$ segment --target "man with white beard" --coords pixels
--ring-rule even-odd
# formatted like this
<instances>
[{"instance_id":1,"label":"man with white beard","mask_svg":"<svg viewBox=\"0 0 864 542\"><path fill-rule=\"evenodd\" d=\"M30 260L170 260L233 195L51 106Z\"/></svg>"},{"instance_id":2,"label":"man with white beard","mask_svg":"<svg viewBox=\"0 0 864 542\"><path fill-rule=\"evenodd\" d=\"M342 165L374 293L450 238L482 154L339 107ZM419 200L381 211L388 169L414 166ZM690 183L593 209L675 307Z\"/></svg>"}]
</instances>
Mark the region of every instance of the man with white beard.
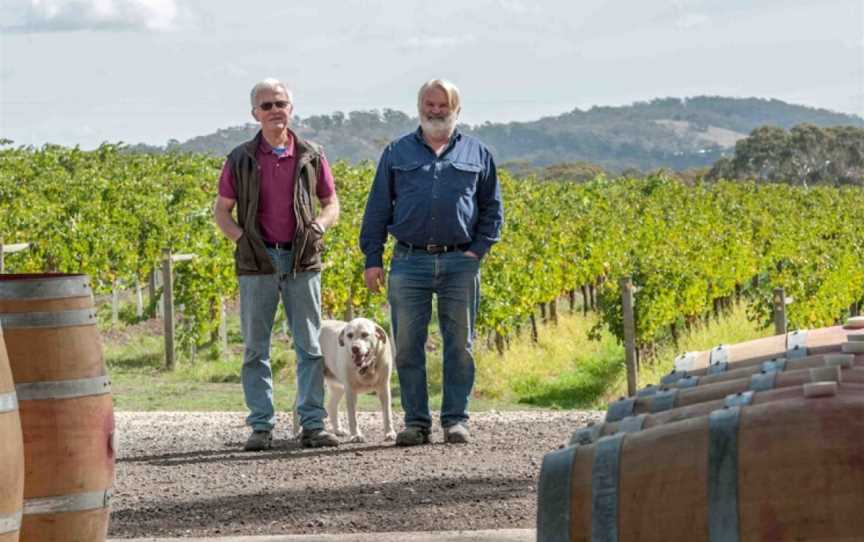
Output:
<instances>
[{"instance_id":1,"label":"man with white beard","mask_svg":"<svg viewBox=\"0 0 864 542\"><path fill-rule=\"evenodd\" d=\"M432 295L437 295L437 312L443 344L443 392L440 417L445 443L466 443L470 440L467 406L474 382L473 340L480 293L480 261L499 238L503 219L503 208L495 165L491 154L485 146L473 137L461 133L455 126L461 109L459 90L449 81L434 79L424 84L417 93L420 128L391 142L383 152L366 205L360 236L360 246L365 255L365 284L374 293L384 285L383 254L388 232L396 239L387 284L387 295L391 308L391 322L396 351L395 357L406 427L397 435L397 446L428 444L432 421L428 400L425 345L432 312Z\"/></svg>"}]
</instances>

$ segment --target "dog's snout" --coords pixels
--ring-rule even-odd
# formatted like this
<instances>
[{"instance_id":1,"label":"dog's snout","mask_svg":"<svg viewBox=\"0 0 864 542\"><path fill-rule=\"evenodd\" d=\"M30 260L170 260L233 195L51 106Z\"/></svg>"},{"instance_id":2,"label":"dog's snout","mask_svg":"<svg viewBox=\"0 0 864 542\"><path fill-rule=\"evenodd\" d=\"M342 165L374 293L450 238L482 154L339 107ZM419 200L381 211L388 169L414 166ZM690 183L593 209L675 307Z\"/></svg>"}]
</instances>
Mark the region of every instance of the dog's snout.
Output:
<instances>
[{"instance_id":1,"label":"dog's snout","mask_svg":"<svg viewBox=\"0 0 864 542\"><path fill-rule=\"evenodd\" d=\"M351 350L353 354L359 354L360 352L360 348L357 346L355 345L351 347Z\"/></svg>"}]
</instances>

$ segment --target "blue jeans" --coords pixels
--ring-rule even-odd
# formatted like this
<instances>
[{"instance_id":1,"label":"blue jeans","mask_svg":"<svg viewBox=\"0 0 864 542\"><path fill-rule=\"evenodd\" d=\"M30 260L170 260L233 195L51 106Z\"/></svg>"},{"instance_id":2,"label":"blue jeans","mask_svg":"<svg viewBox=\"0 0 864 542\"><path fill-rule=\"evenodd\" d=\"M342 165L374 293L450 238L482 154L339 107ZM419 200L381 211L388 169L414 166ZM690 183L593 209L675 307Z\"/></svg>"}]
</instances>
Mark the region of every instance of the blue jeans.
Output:
<instances>
[{"instance_id":1,"label":"blue jeans","mask_svg":"<svg viewBox=\"0 0 864 542\"><path fill-rule=\"evenodd\" d=\"M474 384L475 368L472 350L480 291L479 261L459 251L435 254L410 249L397 245L394 250L388 282L388 299L391 306L391 318L396 350L395 363L400 384L401 401L405 414L405 425L430 428L432 422L428 401L425 345L432 312L433 294L437 295L439 327L443 341L443 395L441 409L441 426L447 427L468 421L467 405Z\"/></svg>"},{"instance_id":2,"label":"blue jeans","mask_svg":"<svg viewBox=\"0 0 864 542\"><path fill-rule=\"evenodd\" d=\"M268 253L278 272L268 275L239 275L241 313L241 324L245 347L241 377L246 404L250 411L245 423L256 430L271 430L275 422L270 346L273 325L280 296L297 355L297 407L302 427L308 430L323 429L326 412L324 408L323 359L319 342L321 311L320 272L292 273L293 251L267 248Z\"/></svg>"}]
</instances>

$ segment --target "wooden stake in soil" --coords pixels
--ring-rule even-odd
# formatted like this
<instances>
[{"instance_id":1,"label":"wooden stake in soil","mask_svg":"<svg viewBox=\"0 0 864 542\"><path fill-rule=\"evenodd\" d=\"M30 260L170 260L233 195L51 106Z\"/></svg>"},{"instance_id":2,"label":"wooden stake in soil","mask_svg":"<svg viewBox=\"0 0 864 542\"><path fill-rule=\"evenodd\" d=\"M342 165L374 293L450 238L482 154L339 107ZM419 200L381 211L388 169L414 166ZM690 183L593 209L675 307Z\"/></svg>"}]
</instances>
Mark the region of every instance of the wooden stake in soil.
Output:
<instances>
[{"instance_id":1,"label":"wooden stake in soil","mask_svg":"<svg viewBox=\"0 0 864 542\"><path fill-rule=\"evenodd\" d=\"M628 395L632 396L636 394L637 382L636 350L635 339L635 323L633 293L633 289L632 282L630 277L623 277L619 282L622 298L624 344L625 348L625 356L627 369L628 389Z\"/></svg>"},{"instance_id":2,"label":"wooden stake in soil","mask_svg":"<svg viewBox=\"0 0 864 542\"><path fill-rule=\"evenodd\" d=\"M170 249L163 249L162 279L163 287L163 314L165 349L165 366L166 370L173 370L175 366L174 338L173 295L172 260Z\"/></svg>"},{"instance_id":3,"label":"wooden stake in soil","mask_svg":"<svg viewBox=\"0 0 864 542\"><path fill-rule=\"evenodd\" d=\"M144 311L143 294L143 288L140 279L136 278L136 315L139 319L143 318Z\"/></svg>"},{"instance_id":4,"label":"wooden stake in soil","mask_svg":"<svg viewBox=\"0 0 864 542\"><path fill-rule=\"evenodd\" d=\"M495 334L495 341L496 349L499 355L503 356L505 351L505 339L503 335L496 331Z\"/></svg>"},{"instance_id":5,"label":"wooden stake in soil","mask_svg":"<svg viewBox=\"0 0 864 542\"><path fill-rule=\"evenodd\" d=\"M112 326L117 326L119 319L119 287L118 280L115 278L112 282Z\"/></svg>"},{"instance_id":6,"label":"wooden stake in soil","mask_svg":"<svg viewBox=\"0 0 864 542\"><path fill-rule=\"evenodd\" d=\"M226 302L224 297L220 297L219 301L220 319L218 331L220 348L223 354L227 356L228 350L227 314Z\"/></svg>"},{"instance_id":7,"label":"wooden stake in soil","mask_svg":"<svg viewBox=\"0 0 864 542\"><path fill-rule=\"evenodd\" d=\"M580 287L582 295L582 304L583 316L587 316L588 311L590 303L589 298L587 285L583 285Z\"/></svg>"},{"instance_id":8,"label":"wooden stake in soil","mask_svg":"<svg viewBox=\"0 0 864 542\"><path fill-rule=\"evenodd\" d=\"M778 335L785 334L787 330L787 322L785 308L785 292L783 288L775 288L773 292L774 318L775 334Z\"/></svg>"},{"instance_id":9,"label":"wooden stake in soil","mask_svg":"<svg viewBox=\"0 0 864 542\"><path fill-rule=\"evenodd\" d=\"M531 333L531 339L533 343L537 343L539 341L539 337L538 328L535 315L533 313L530 315Z\"/></svg>"}]
</instances>

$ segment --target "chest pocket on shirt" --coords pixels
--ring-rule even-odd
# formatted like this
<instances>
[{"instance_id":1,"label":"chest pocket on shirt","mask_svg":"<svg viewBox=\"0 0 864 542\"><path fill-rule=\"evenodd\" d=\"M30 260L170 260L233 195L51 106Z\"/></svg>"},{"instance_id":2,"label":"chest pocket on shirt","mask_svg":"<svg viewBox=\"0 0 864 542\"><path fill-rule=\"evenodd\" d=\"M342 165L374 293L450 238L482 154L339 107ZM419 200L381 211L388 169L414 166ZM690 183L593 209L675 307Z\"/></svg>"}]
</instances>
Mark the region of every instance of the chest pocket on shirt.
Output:
<instances>
[{"instance_id":1,"label":"chest pocket on shirt","mask_svg":"<svg viewBox=\"0 0 864 542\"><path fill-rule=\"evenodd\" d=\"M429 190L430 181L432 177L431 164L423 164L420 162L408 162L403 164L395 164L391 167L394 173L395 183L394 189L396 194L403 193L403 194Z\"/></svg>"},{"instance_id":2,"label":"chest pocket on shirt","mask_svg":"<svg viewBox=\"0 0 864 542\"><path fill-rule=\"evenodd\" d=\"M453 188L459 190L463 193L474 194L480 173L483 169L481 165L466 162L450 161L451 168L448 177L452 177Z\"/></svg>"}]
</instances>

